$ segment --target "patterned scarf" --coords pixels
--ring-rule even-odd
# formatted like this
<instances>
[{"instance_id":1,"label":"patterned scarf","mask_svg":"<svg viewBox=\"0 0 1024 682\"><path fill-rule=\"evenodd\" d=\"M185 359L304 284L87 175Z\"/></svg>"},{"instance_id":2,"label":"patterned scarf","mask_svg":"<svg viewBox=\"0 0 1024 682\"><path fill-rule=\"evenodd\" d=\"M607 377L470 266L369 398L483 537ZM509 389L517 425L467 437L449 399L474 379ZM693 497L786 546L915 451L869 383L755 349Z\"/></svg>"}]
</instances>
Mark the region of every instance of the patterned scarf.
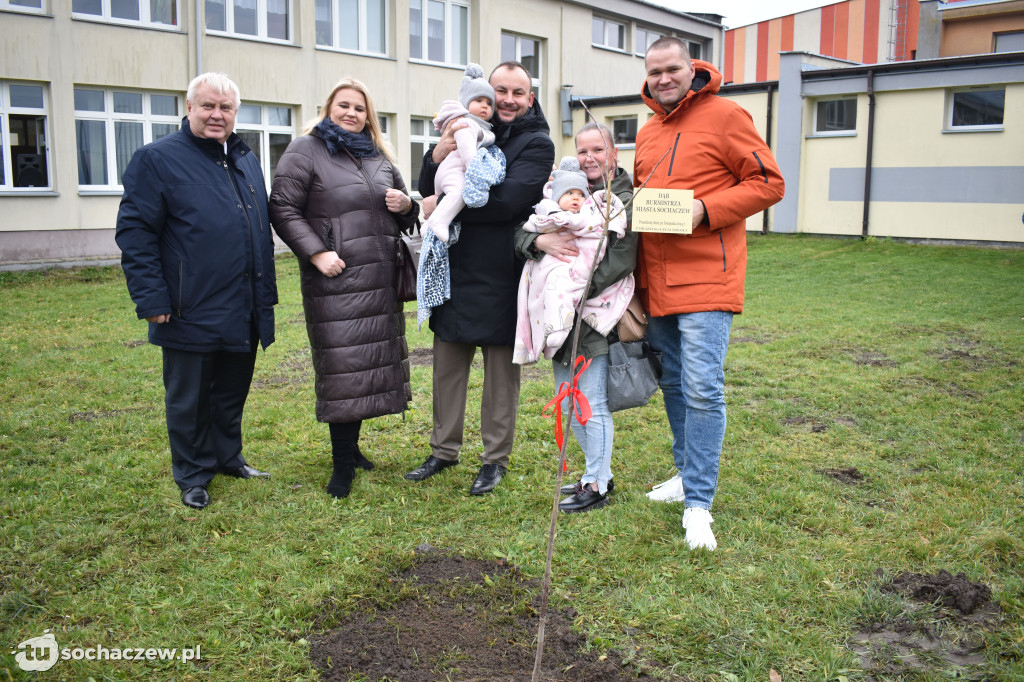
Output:
<instances>
[{"instance_id":1,"label":"patterned scarf","mask_svg":"<svg viewBox=\"0 0 1024 682\"><path fill-rule=\"evenodd\" d=\"M366 127L359 133L352 133L341 128L329 118L325 118L316 125L312 132L326 143L330 155L336 155L346 149L356 158L363 158L376 155L380 152L375 145Z\"/></svg>"}]
</instances>

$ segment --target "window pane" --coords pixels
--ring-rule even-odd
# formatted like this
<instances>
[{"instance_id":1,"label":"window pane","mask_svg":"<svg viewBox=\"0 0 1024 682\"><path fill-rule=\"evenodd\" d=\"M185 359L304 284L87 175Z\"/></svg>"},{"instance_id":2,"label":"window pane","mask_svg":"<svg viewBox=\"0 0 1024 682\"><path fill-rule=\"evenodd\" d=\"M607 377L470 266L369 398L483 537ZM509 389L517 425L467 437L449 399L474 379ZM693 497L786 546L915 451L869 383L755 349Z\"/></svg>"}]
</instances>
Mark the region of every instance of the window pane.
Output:
<instances>
[{"instance_id":1,"label":"window pane","mask_svg":"<svg viewBox=\"0 0 1024 682\"><path fill-rule=\"evenodd\" d=\"M995 34L995 45L994 52L1000 53L1007 52L1024 51L1024 31L1013 32L1000 34Z\"/></svg>"},{"instance_id":2,"label":"window pane","mask_svg":"<svg viewBox=\"0 0 1024 682\"><path fill-rule=\"evenodd\" d=\"M521 51L521 57L519 61L525 66L533 78L537 79L540 78L539 61L539 42L537 41L521 38L519 42Z\"/></svg>"},{"instance_id":3,"label":"window pane","mask_svg":"<svg viewBox=\"0 0 1024 682\"><path fill-rule=\"evenodd\" d=\"M261 107L257 105L241 105L237 115L237 124L252 124L259 125L261 122Z\"/></svg>"},{"instance_id":4,"label":"window pane","mask_svg":"<svg viewBox=\"0 0 1024 682\"><path fill-rule=\"evenodd\" d=\"M620 49L624 49L625 45L625 26L620 24L615 24L614 27L616 31L615 46Z\"/></svg>"},{"instance_id":5,"label":"window pane","mask_svg":"<svg viewBox=\"0 0 1024 682\"><path fill-rule=\"evenodd\" d=\"M367 0L366 4L367 12L367 43L365 47L366 51L382 54L387 53L386 44L386 31L385 0Z\"/></svg>"},{"instance_id":6,"label":"window pane","mask_svg":"<svg viewBox=\"0 0 1024 682\"><path fill-rule=\"evenodd\" d=\"M150 18L152 22L170 25L177 25L176 8L175 0L150 0Z\"/></svg>"},{"instance_id":7,"label":"window pane","mask_svg":"<svg viewBox=\"0 0 1024 682\"><path fill-rule=\"evenodd\" d=\"M501 61L511 61L516 60L516 37L509 34L501 33Z\"/></svg>"},{"instance_id":8,"label":"window pane","mask_svg":"<svg viewBox=\"0 0 1024 682\"><path fill-rule=\"evenodd\" d=\"M102 5L101 0L73 0L72 5L72 11L78 13L97 15L102 15Z\"/></svg>"},{"instance_id":9,"label":"window pane","mask_svg":"<svg viewBox=\"0 0 1024 682\"><path fill-rule=\"evenodd\" d=\"M237 130L236 132L245 144L249 146L251 150L255 153L258 159L262 160L261 138L262 136L260 132L256 131L245 131Z\"/></svg>"},{"instance_id":10,"label":"window pane","mask_svg":"<svg viewBox=\"0 0 1024 682\"><path fill-rule=\"evenodd\" d=\"M102 121L85 121L77 120L76 128L79 180L79 185L105 185L107 172L105 125Z\"/></svg>"},{"instance_id":11,"label":"window pane","mask_svg":"<svg viewBox=\"0 0 1024 682\"><path fill-rule=\"evenodd\" d=\"M123 173L136 150L143 145L144 124L140 122L124 122L116 121L114 125L117 178L116 184L121 185Z\"/></svg>"},{"instance_id":12,"label":"window pane","mask_svg":"<svg viewBox=\"0 0 1024 682\"><path fill-rule=\"evenodd\" d=\"M434 0L428 0L427 45L427 60L441 62L445 61L445 3Z\"/></svg>"},{"instance_id":13,"label":"window pane","mask_svg":"<svg viewBox=\"0 0 1024 682\"><path fill-rule=\"evenodd\" d=\"M286 107L268 107L268 125L291 126L291 110Z\"/></svg>"},{"instance_id":14,"label":"window pane","mask_svg":"<svg viewBox=\"0 0 1024 682\"><path fill-rule=\"evenodd\" d=\"M466 64L468 61L468 7L452 5L452 33L451 38L453 42L453 51L452 58L455 63L460 64Z\"/></svg>"},{"instance_id":15,"label":"window pane","mask_svg":"<svg viewBox=\"0 0 1024 682\"><path fill-rule=\"evenodd\" d=\"M154 94L150 96L152 114L158 116L178 116L178 100L176 96L166 95L158 95Z\"/></svg>"},{"instance_id":16,"label":"window pane","mask_svg":"<svg viewBox=\"0 0 1024 682\"><path fill-rule=\"evenodd\" d=\"M14 6L37 8L42 9L42 0L11 0L10 4ZM0 184L2 184L2 179L0 179Z\"/></svg>"},{"instance_id":17,"label":"window pane","mask_svg":"<svg viewBox=\"0 0 1024 682\"><path fill-rule=\"evenodd\" d=\"M39 86L15 85L9 85L11 107L36 108L40 109L44 107L43 97L43 88Z\"/></svg>"},{"instance_id":18,"label":"window pane","mask_svg":"<svg viewBox=\"0 0 1024 682\"><path fill-rule=\"evenodd\" d=\"M104 111L104 95L102 91L81 89L74 89L74 102L75 110L80 111L96 111L100 112Z\"/></svg>"},{"instance_id":19,"label":"window pane","mask_svg":"<svg viewBox=\"0 0 1024 682\"><path fill-rule=\"evenodd\" d=\"M272 178L276 170L277 164L291 140L291 136L286 134L272 133L269 136L269 165L270 175Z\"/></svg>"},{"instance_id":20,"label":"window pane","mask_svg":"<svg viewBox=\"0 0 1024 682\"><path fill-rule=\"evenodd\" d=\"M154 123L152 126L152 130L153 142L165 136L174 133L179 129L179 125L172 124Z\"/></svg>"},{"instance_id":21,"label":"window pane","mask_svg":"<svg viewBox=\"0 0 1024 682\"><path fill-rule=\"evenodd\" d=\"M378 115L378 123L381 130L382 135L386 137L389 135L389 120L387 115Z\"/></svg>"},{"instance_id":22,"label":"window pane","mask_svg":"<svg viewBox=\"0 0 1024 682\"><path fill-rule=\"evenodd\" d=\"M692 59L702 59L702 44L694 42L690 42L688 46L689 51Z\"/></svg>"},{"instance_id":23,"label":"window pane","mask_svg":"<svg viewBox=\"0 0 1024 682\"><path fill-rule=\"evenodd\" d=\"M258 28L256 8L257 0L233 0L234 10L234 32L247 35L257 35Z\"/></svg>"},{"instance_id":24,"label":"window pane","mask_svg":"<svg viewBox=\"0 0 1024 682\"><path fill-rule=\"evenodd\" d=\"M143 114L142 103L142 95L139 93L133 93L113 92L113 111L116 113L126 113Z\"/></svg>"},{"instance_id":25,"label":"window pane","mask_svg":"<svg viewBox=\"0 0 1024 682\"><path fill-rule=\"evenodd\" d=\"M592 43L597 44L604 44L604 22L597 18L593 18L592 23Z\"/></svg>"},{"instance_id":26,"label":"window pane","mask_svg":"<svg viewBox=\"0 0 1024 682\"><path fill-rule=\"evenodd\" d=\"M963 92L955 93L953 99L953 126L968 126L1001 125L1003 121L1005 96L1005 90L994 90Z\"/></svg>"},{"instance_id":27,"label":"window pane","mask_svg":"<svg viewBox=\"0 0 1024 682\"><path fill-rule=\"evenodd\" d=\"M856 129L856 100L849 99L845 100L834 100L818 102L817 109L816 132L852 131Z\"/></svg>"},{"instance_id":28,"label":"window pane","mask_svg":"<svg viewBox=\"0 0 1024 682\"><path fill-rule=\"evenodd\" d=\"M359 29L359 23L358 0L338 0L339 14L339 22L340 37L338 47L355 50L359 49L358 39Z\"/></svg>"},{"instance_id":29,"label":"window pane","mask_svg":"<svg viewBox=\"0 0 1024 682\"><path fill-rule=\"evenodd\" d=\"M333 28L331 12L331 0L316 0L315 7L316 41L317 45L325 45L329 46L333 45Z\"/></svg>"},{"instance_id":30,"label":"window pane","mask_svg":"<svg viewBox=\"0 0 1024 682\"><path fill-rule=\"evenodd\" d=\"M422 21L423 21L421 5L422 0L410 0L410 57L418 59L422 58Z\"/></svg>"},{"instance_id":31,"label":"window pane","mask_svg":"<svg viewBox=\"0 0 1024 682\"><path fill-rule=\"evenodd\" d=\"M225 0L206 0L205 7L205 23L208 30L222 31L226 30L225 8Z\"/></svg>"},{"instance_id":32,"label":"window pane","mask_svg":"<svg viewBox=\"0 0 1024 682\"><path fill-rule=\"evenodd\" d=\"M13 175L12 182L15 187L49 187L46 161L45 116L33 115L19 115L11 114L9 117L12 167ZM0 158L0 166L2 166L2 158ZM0 184L4 179L0 178Z\"/></svg>"},{"instance_id":33,"label":"window pane","mask_svg":"<svg viewBox=\"0 0 1024 682\"><path fill-rule=\"evenodd\" d=\"M612 121L612 128L615 145L632 144L636 143L637 125L638 125L637 118L631 118L627 119L617 119Z\"/></svg>"},{"instance_id":34,"label":"window pane","mask_svg":"<svg viewBox=\"0 0 1024 682\"><path fill-rule=\"evenodd\" d=\"M423 142L411 142L410 168L411 172L410 187L412 191L418 191L418 180L421 170L426 147Z\"/></svg>"},{"instance_id":35,"label":"window pane","mask_svg":"<svg viewBox=\"0 0 1024 682\"><path fill-rule=\"evenodd\" d=\"M139 20L139 0L111 0L111 16L116 18L134 20Z\"/></svg>"},{"instance_id":36,"label":"window pane","mask_svg":"<svg viewBox=\"0 0 1024 682\"><path fill-rule=\"evenodd\" d=\"M289 36L288 0L267 0L267 37L282 40L287 40Z\"/></svg>"},{"instance_id":37,"label":"window pane","mask_svg":"<svg viewBox=\"0 0 1024 682\"><path fill-rule=\"evenodd\" d=\"M424 133L424 120L420 119L411 119L411 135L418 136L422 136Z\"/></svg>"}]
</instances>

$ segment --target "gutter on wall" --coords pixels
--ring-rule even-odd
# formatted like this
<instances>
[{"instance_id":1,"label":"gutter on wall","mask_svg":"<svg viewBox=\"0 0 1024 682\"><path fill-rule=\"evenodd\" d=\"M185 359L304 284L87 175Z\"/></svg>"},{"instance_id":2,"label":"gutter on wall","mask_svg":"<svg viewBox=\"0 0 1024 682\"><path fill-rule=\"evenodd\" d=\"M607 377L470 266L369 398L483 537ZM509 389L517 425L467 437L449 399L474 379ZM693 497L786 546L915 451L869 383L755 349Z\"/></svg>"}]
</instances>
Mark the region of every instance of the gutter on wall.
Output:
<instances>
[{"instance_id":1,"label":"gutter on wall","mask_svg":"<svg viewBox=\"0 0 1024 682\"><path fill-rule=\"evenodd\" d=\"M195 28L194 32L195 38L196 66L196 76L203 74L202 44L201 16L201 6L202 0L195 0Z\"/></svg>"},{"instance_id":2,"label":"gutter on wall","mask_svg":"<svg viewBox=\"0 0 1024 682\"><path fill-rule=\"evenodd\" d=\"M869 215L871 195L873 140L875 113L875 95L873 84L874 70L870 69L867 72L867 91L869 104L866 146L867 145L865 165L862 228L862 239L869 235Z\"/></svg>"},{"instance_id":3,"label":"gutter on wall","mask_svg":"<svg viewBox=\"0 0 1024 682\"><path fill-rule=\"evenodd\" d=\"M772 142L773 102L774 85L769 84L767 90L767 115L765 141L770 151ZM763 210L762 234L769 234L769 209Z\"/></svg>"}]
</instances>

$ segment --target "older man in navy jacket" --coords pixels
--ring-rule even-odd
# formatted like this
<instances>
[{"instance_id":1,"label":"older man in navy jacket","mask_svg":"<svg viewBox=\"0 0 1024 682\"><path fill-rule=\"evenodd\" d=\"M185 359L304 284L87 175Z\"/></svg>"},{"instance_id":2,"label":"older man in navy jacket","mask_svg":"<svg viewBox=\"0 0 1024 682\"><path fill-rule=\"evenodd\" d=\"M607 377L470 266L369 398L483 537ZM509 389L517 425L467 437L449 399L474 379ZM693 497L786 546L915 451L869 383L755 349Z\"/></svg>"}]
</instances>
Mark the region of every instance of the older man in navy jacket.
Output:
<instances>
[{"instance_id":1,"label":"older man in navy jacket","mask_svg":"<svg viewBox=\"0 0 1024 682\"><path fill-rule=\"evenodd\" d=\"M217 472L244 479L270 475L249 466L242 455L241 422L259 344L266 348L274 341L273 305L278 301L264 179L256 156L233 131L240 100L239 88L224 74L206 73L191 81L186 95L187 113L180 130L136 151L123 176L124 193L118 214L115 239L122 252L122 265L138 317L149 322L149 342L162 347L166 414L174 477L186 506L202 509L209 504L208 484Z\"/></svg>"}]
</instances>

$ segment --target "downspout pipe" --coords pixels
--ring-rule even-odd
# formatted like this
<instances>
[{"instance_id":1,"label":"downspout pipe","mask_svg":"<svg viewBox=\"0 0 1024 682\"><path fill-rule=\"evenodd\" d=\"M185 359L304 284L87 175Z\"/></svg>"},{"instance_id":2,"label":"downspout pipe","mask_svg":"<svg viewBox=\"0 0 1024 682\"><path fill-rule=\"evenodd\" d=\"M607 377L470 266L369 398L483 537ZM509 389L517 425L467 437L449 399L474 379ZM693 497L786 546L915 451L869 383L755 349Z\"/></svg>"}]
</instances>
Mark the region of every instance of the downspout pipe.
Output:
<instances>
[{"instance_id":1,"label":"downspout pipe","mask_svg":"<svg viewBox=\"0 0 1024 682\"><path fill-rule=\"evenodd\" d=\"M869 106L868 113L868 118L864 183L863 215L862 220L862 239L869 235L869 216L871 197L871 186L873 155L873 143L875 112L875 95L873 83L874 70L868 69L867 74L867 90Z\"/></svg>"},{"instance_id":2,"label":"downspout pipe","mask_svg":"<svg viewBox=\"0 0 1024 682\"><path fill-rule=\"evenodd\" d=\"M765 141L769 149L771 149L772 143L773 104L774 85L769 84L767 91L767 105L766 128ZM764 209L763 213L762 234L769 234L769 209Z\"/></svg>"},{"instance_id":3,"label":"downspout pipe","mask_svg":"<svg viewBox=\"0 0 1024 682\"><path fill-rule=\"evenodd\" d=\"M194 30L195 42L196 64L196 76L200 75L204 73L203 68L202 41L202 17L201 10L202 0L195 0L194 6L195 8L195 26Z\"/></svg>"}]
</instances>

